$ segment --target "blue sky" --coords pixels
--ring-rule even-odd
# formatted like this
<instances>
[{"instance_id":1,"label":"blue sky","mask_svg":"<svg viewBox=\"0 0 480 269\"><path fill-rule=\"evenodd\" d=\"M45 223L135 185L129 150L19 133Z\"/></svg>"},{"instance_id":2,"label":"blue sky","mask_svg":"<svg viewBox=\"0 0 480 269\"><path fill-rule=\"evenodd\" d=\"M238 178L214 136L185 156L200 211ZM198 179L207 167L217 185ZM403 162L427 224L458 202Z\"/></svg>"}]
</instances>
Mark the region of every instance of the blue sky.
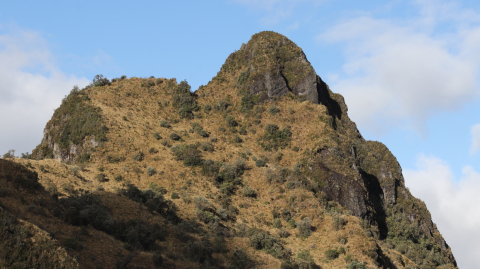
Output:
<instances>
[{"instance_id":1,"label":"blue sky","mask_svg":"<svg viewBox=\"0 0 480 269\"><path fill-rule=\"evenodd\" d=\"M420 0L416 1L232 0L228 1L138 1L134 4L130 1L0 1L0 154L15 148L17 153L31 151L41 140L45 124L73 85L85 86L97 73L112 78L124 75L131 77L160 77L185 79L196 89L216 75L227 56L258 31L272 30L285 35L302 48L315 69L332 90L344 94L352 118L365 138L385 142L402 166L407 185L414 194L426 202L438 227L452 248L461 268L475 268L480 262L479 230L480 178L480 72L480 5L475 1Z\"/></svg>"}]
</instances>

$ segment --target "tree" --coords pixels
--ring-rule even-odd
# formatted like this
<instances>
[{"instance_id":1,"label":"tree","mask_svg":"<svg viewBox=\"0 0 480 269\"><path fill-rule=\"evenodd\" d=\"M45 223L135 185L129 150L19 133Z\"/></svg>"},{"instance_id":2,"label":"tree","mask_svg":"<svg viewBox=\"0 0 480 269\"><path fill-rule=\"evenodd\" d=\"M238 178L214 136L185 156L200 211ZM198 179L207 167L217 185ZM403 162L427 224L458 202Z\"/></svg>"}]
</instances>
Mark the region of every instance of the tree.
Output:
<instances>
[{"instance_id":1,"label":"tree","mask_svg":"<svg viewBox=\"0 0 480 269\"><path fill-rule=\"evenodd\" d=\"M12 150L8 150L8 152L3 155L3 158L14 158L15 156L14 157L15 150L11 149Z\"/></svg>"},{"instance_id":2,"label":"tree","mask_svg":"<svg viewBox=\"0 0 480 269\"><path fill-rule=\"evenodd\" d=\"M102 75L100 74L94 77L92 84L93 87L104 86L110 85L110 81Z\"/></svg>"}]
</instances>

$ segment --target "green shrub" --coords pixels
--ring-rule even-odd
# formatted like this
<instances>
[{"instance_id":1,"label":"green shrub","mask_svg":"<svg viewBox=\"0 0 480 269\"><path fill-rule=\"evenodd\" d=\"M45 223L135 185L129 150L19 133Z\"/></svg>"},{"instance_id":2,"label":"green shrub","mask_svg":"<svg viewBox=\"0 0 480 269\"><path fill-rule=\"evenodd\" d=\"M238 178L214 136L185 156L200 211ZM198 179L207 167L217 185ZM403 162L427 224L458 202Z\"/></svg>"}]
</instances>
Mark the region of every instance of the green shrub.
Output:
<instances>
[{"instance_id":1,"label":"green shrub","mask_svg":"<svg viewBox=\"0 0 480 269\"><path fill-rule=\"evenodd\" d=\"M235 135L233 141L235 143L241 143L244 141L239 137L241 136Z\"/></svg>"},{"instance_id":2,"label":"green shrub","mask_svg":"<svg viewBox=\"0 0 480 269\"><path fill-rule=\"evenodd\" d=\"M102 182L107 182L108 180L108 179L104 173L100 173L96 175L96 177L97 181Z\"/></svg>"},{"instance_id":3,"label":"green shrub","mask_svg":"<svg viewBox=\"0 0 480 269\"><path fill-rule=\"evenodd\" d=\"M157 172L155 168L150 166L147 168L147 174L148 176L152 176L156 174Z\"/></svg>"},{"instance_id":4,"label":"green shrub","mask_svg":"<svg viewBox=\"0 0 480 269\"><path fill-rule=\"evenodd\" d=\"M283 211L282 209L281 216L284 220L288 222L289 221L293 218L292 217L290 211L289 211L286 209L284 209Z\"/></svg>"},{"instance_id":5,"label":"green shrub","mask_svg":"<svg viewBox=\"0 0 480 269\"><path fill-rule=\"evenodd\" d=\"M311 226L312 222L307 216L297 223L296 224L299 234L303 237L309 237L311 234Z\"/></svg>"},{"instance_id":6,"label":"green shrub","mask_svg":"<svg viewBox=\"0 0 480 269\"><path fill-rule=\"evenodd\" d=\"M282 221L278 218L275 218L273 221L273 227L276 228L280 228L282 227L281 222Z\"/></svg>"},{"instance_id":7,"label":"green shrub","mask_svg":"<svg viewBox=\"0 0 480 269\"><path fill-rule=\"evenodd\" d=\"M266 161L262 159L257 159L255 162L256 166L259 167L265 167L266 165Z\"/></svg>"},{"instance_id":8,"label":"green shrub","mask_svg":"<svg viewBox=\"0 0 480 269\"><path fill-rule=\"evenodd\" d=\"M334 230L339 230L343 229L346 224L347 224L347 220L337 215L336 214L333 218L333 226Z\"/></svg>"},{"instance_id":9,"label":"green shrub","mask_svg":"<svg viewBox=\"0 0 480 269\"><path fill-rule=\"evenodd\" d=\"M193 112L199 110L197 103L195 94L190 92L191 87L185 80L180 82L176 88L173 92L173 105L177 110L181 118L193 119L194 116Z\"/></svg>"},{"instance_id":10,"label":"green shrub","mask_svg":"<svg viewBox=\"0 0 480 269\"><path fill-rule=\"evenodd\" d=\"M346 269L367 269L368 267L363 263L356 261L351 261L346 267Z\"/></svg>"},{"instance_id":11,"label":"green shrub","mask_svg":"<svg viewBox=\"0 0 480 269\"><path fill-rule=\"evenodd\" d=\"M156 140L160 140L162 137L158 134L160 133L156 132L153 134L153 136Z\"/></svg>"},{"instance_id":12,"label":"green shrub","mask_svg":"<svg viewBox=\"0 0 480 269\"><path fill-rule=\"evenodd\" d=\"M80 163L84 163L89 161L91 156L90 155L90 154L86 152L81 154L80 155L77 159L78 162ZM53 159L53 154L52 157Z\"/></svg>"},{"instance_id":13,"label":"green shrub","mask_svg":"<svg viewBox=\"0 0 480 269\"><path fill-rule=\"evenodd\" d=\"M171 128L171 126L167 121L163 120L161 121L160 122L160 126L166 128Z\"/></svg>"},{"instance_id":14,"label":"green shrub","mask_svg":"<svg viewBox=\"0 0 480 269\"><path fill-rule=\"evenodd\" d=\"M244 223L237 223L235 227L236 228L235 232L235 236L240 237L246 237L248 233L249 227Z\"/></svg>"},{"instance_id":15,"label":"green shrub","mask_svg":"<svg viewBox=\"0 0 480 269\"><path fill-rule=\"evenodd\" d=\"M288 223L290 227L295 228L296 227L296 223L294 219L295 218L291 218L287 223Z\"/></svg>"},{"instance_id":16,"label":"green shrub","mask_svg":"<svg viewBox=\"0 0 480 269\"><path fill-rule=\"evenodd\" d=\"M230 105L230 103L226 100L219 100L214 106L215 110L224 112L227 111L227 110Z\"/></svg>"},{"instance_id":17,"label":"green shrub","mask_svg":"<svg viewBox=\"0 0 480 269\"><path fill-rule=\"evenodd\" d=\"M257 196L257 195L256 191L252 188L248 186L247 186L243 189L243 193L245 197L256 198Z\"/></svg>"},{"instance_id":18,"label":"green shrub","mask_svg":"<svg viewBox=\"0 0 480 269\"><path fill-rule=\"evenodd\" d=\"M114 179L118 182L122 181L123 180L123 176L120 174L116 174L118 175L115 175Z\"/></svg>"},{"instance_id":19,"label":"green shrub","mask_svg":"<svg viewBox=\"0 0 480 269\"><path fill-rule=\"evenodd\" d=\"M183 161L184 165L189 166L199 166L203 164L203 161L202 156L200 150L198 150L196 145L192 144L188 145L180 144L171 148L172 151L177 160L179 160Z\"/></svg>"},{"instance_id":20,"label":"green shrub","mask_svg":"<svg viewBox=\"0 0 480 269\"><path fill-rule=\"evenodd\" d=\"M212 106L207 104L208 105L205 105L203 109L206 114L210 113L211 109L212 111Z\"/></svg>"},{"instance_id":21,"label":"green shrub","mask_svg":"<svg viewBox=\"0 0 480 269\"><path fill-rule=\"evenodd\" d=\"M150 182L149 187L149 189L153 191L155 193L159 193L163 195L167 193L167 190L163 187L159 186L155 183L154 182Z\"/></svg>"},{"instance_id":22,"label":"green shrub","mask_svg":"<svg viewBox=\"0 0 480 269\"><path fill-rule=\"evenodd\" d=\"M7 153L6 152L3 156L4 160L6 158L14 158L15 150L8 150Z\"/></svg>"},{"instance_id":23,"label":"green shrub","mask_svg":"<svg viewBox=\"0 0 480 269\"><path fill-rule=\"evenodd\" d=\"M216 212L217 215L223 220L227 220L229 216L228 217L228 213L226 209L222 208L218 208Z\"/></svg>"},{"instance_id":24,"label":"green shrub","mask_svg":"<svg viewBox=\"0 0 480 269\"><path fill-rule=\"evenodd\" d=\"M268 124L265 129L265 134L259 139L259 143L262 148L269 151L274 150L278 150L279 148L283 149L289 145L291 138L292 134L289 128L287 127L281 130L280 131L278 126L274 124Z\"/></svg>"},{"instance_id":25,"label":"green shrub","mask_svg":"<svg viewBox=\"0 0 480 269\"><path fill-rule=\"evenodd\" d=\"M77 177L81 174L78 173L80 172L80 168L77 166L72 166L70 169L70 170L72 174L73 175Z\"/></svg>"},{"instance_id":26,"label":"green shrub","mask_svg":"<svg viewBox=\"0 0 480 269\"><path fill-rule=\"evenodd\" d=\"M202 173L207 176L212 176L216 175L219 171L220 169L220 165L219 163L212 160L204 160L202 163Z\"/></svg>"},{"instance_id":27,"label":"green shrub","mask_svg":"<svg viewBox=\"0 0 480 269\"><path fill-rule=\"evenodd\" d=\"M343 245L345 245L348 241L346 236L340 236L337 238L337 242Z\"/></svg>"},{"instance_id":28,"label":"green shrub","mask_svg":"<svg viewBox=\"0 0 480 269\"><path fill-rule=\"evenodd\" d=\"M201 130L198 134L203 137L208 137L209 136L207 132L205 130Z\"/></svg>"},{"instance_id":29,"label":"green shrub","mask_svg":"<svg viewBox=\"0 0 480 269\"><path fill-rule=\"evenodd\" d=\"M176 216L177 208L173 202L164 198L163 193L159 191L155 191L151 189L143 191L134 186L130 184L127 188L121 192L123 195L132 200L140 203L144 205L151 211L155 211L168 219L173 221L177 221L178 217Z\"/></svg>"},{"instance_id":30,"label":"green shrub","mask_svg":"<svg viewBox=\"0 0 480 269\"><path fill-rule=\"evenodd\" d=\"M173 192L172 191L171 198L172 199L178 199L181 197L177 194L179 193Z\"/></svg>"},{"instance_id":31,"label":"green shrub","mask_svg":"<svg viewBox=\"0 0 480 269\"><path fill-rule=\"evenodd\" d=\"M279 238L270 234L266 231L258 229L251 229L249 238L250 246L258 250L263 250L276 258L287 258L289 255L288 251L285 250Z\"/></svg>"},{"instance_id":32,"label":"green shrub","mask_svg":"<svg viewBox=\"0 0 480 269\"><path fill-rule=\"evenodd\" d=\"M290 236L290 234L287 229L283 228L280 228L278 231L278 236L279 234L280 238L286 238Z\"/></svg>"},{"instance_id":33,"label":"green shrub","mask_svg":"<svg viewBox=\"0 0 480 269\"><path fill-rule=\"evenodd\" d=\"M272 104L269 108L269 110L268 110L270 114L274 115L278 113L280 110L280 109L276 107L276 106Z\"/></svg>"},{"instance_id":34,"label":"green shrub","mask_svg":"<svg viewBox=\"0 0 480 269\"><path fill-rule=\"evenodd\" d=\"M111 84L109 80L107 78L100 74L99 74L95 76L91 84L89 84L93 87L107 86Z\"/></svg>"},{"instance_id":35,"label":"green shrub","mask_svg":"<svg viewBox=\"0 0 480 269\"><path fill-rule=\"evenodd\" d=\"M226 120L227 126L231 127L235 127L238 126L238 122L233 118L235 117L233 117L229 115L229 116L226 117Z\"/></svg>"},{"instance_id":36,"label":"green shrub","mask_svg":"<svg viewBox=\"0 0 480 269\"><path fill-rule=\"evenodd\" d=\"M196 214L199 220L207 224L214 221L215 220L215 216L212 212L196 209Z\"/></svg>"},{"instance_id":37,"label":"green shrub","mask_svg":"<svg viewBox=\"0 0 480 269\"><path fill-rule=\"evenodd\" d=\"M247 112L248 113L252 111L252 109L255 105L256 101L258 101L259 97L259 95L255 96L256 95L247 94L247 95L242 97L241 100L241 109L239 109L243 112Z\"/></svg>"},{"instance_id":38,"label":"green shrub","mask_svg":"<svg viewBox=\"0 0 480 269\"><path fill-rule=\"evenodd\" d=\"M282 261L281 266L280 268L283 269L299 269L299 266L294 262L287 260L286 261Z\"/></svg>"},{"instance_id":39,"label":"green shrub","mask_svg":"<svg viewBox=\"0 0 480 269\"><path fill-rule=\"evenodd\" d=\"M191 125L194 132L203 137L208 137L208 133L204 130L203 131L203 127L200 124L196 123L192 123Z\"/></svg>"},{"instance_id":40,"label":"green shrub","mask_svg":"<svg viewBox=\"0 0 480 269\"><path fill-rule=\"evenodd\" d=\"M108 155L107 154L106 159L109 163L116 163L120 162L125 161L125 157L123 156L114 156Z\"/></svg>"},{"instance_id":41,"label":"green shrub","mask_svg":"<svg viewBox=\"0 0 480 269\"><path fill-rule=\"evenodd\" d=\"M152 154L158 153L158 150L156 148L152 147L149 149L149 153Z\"/></svg>"},{"instance_id":42,"label":"green shrub","mask_svg":"<svg viewBox=\"0 0 480 269\"><path fill-rule=\"evenodd\" d=\"M200 147L203 151L212 152L214 151L214 147L211 143L207 142L205 142L201 144Z\"/></svg>"},{"instance_id":43,"label":"green shrub","mask_svg":"<svg viewBox=\"0 0 480 269\"><path fill-rule=\"evenodd\" d=\"M297 255L297 259L296 257L295 263L299 265L299 268L311 269L318 268L315 263L313 259L313 257L310 253L309 250L301 250Z\"/></svg>"},{"instance_id":44,"label":"green shrub","mask_svg":"<svg viewBox=\"0 0 480 269\"><path fill-rule=\"evenodd\" d=\"M174 133L172 133L169 135L170 139L171 139L175 141L177 141L181 139L181 138L178 134Z\"/></svg>"},{"instance_id":45,"label":"green shrub","mask_svg":"<svg viewBox=\"0 0 480 269\"><path fill-rule=\"evenodd\" d=\"M241 127L239 131L239 134L242 135L247 135L247 129L246 131L245 127Z\"/></svg>"},{"instance_id":46,"label":"green shrub","mask_svg":"<svg viewBox=\"0 0 480 269\"><path fill-rule=\"evenodd\" d=\"M141 85L143 87L151 87L155 86L155 81L153 80L148 80L144 81Z\"/></svg>"},{"instance_id":47,"label":"green shrub","mask_svg":"<svg viewBox=\"0 0 480 269\"><path fill-rule=\"evenodd\" d=\"M327 249L329 250L325 251L325 257L329 260L333 260L339 257L339 253L337 249Z\"/></svg>"},{"instance_id":48,"label":"green shrub","mask_svg":"<svg viewBox=\"0 0 480 269\"><path fill-rule=\"evenodd\" d=\"M295 182L291 181L288 181L286 185L287 189L295 189L296 185Z\"/></svg>"},{"instance_id":49,"label":"green shrub","mask_svg":"<svg viewBox=\"0 0 480 269\"><path fill-rule=\"evenodd\" d=\"M40 165L39 167L40 171L45 172L46 171L44 165Z\"/></svg>"},{"instance_id":50,"label":"green shrub","mask_svg":"<svg viewBox=\"0 0 480 269\"><path fill-rule=\"evenodd\" d=\"M161 144L166 147L171 147L171 145L169 141L167 140L162 140Z\"/></svg>"},{"instance_id":51,"label":"green shrub","mask_svg":"<svg viewBox=\"0 0 480 269\"><path fill-rule=\"evenodd\" d=\"M254 263L248 255L244 250L240 248L236 248L232 253L230 260L231 267L229 268L245 269L249 268L253 268Z\"/></svg>"},{"instance_id":52,"label":"green shrub","mask_svg":"<svg viewBox=\"0 0 480 269\"><path fill-rule=\"evenodd\" d=\"M197 209L204 211L214 211L215 208L214 207L206 198L201 196L196 196L198 197L194 197L193 201Z\"/></svg>"},{"instance_id":53,"label":"green shrub","mask_svg":"<svg viewBox=\"0 0 480 269\"><path fill-rule=\"evenodd\" d=\"M135 154L134 154L132 158L136 161L141 161L143 160L145 155L144 154L144 153L140 151L141 152L139 152Z\"/></svg>"}]
</instances>

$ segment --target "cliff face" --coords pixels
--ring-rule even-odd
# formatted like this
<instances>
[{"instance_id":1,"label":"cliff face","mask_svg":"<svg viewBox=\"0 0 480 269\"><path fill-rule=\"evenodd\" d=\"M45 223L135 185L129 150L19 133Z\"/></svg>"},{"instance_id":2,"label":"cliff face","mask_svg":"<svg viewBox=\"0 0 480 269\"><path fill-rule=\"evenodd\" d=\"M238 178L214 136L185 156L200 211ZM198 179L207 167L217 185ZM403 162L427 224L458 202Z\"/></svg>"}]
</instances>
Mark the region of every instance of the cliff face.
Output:
<instances>
[{"instance_id":1,"label":"cliff face","mask_svg":"<svg viewBox=\"0 0 480 269\"><path fill-rule=\"evenodd\" d=\"M100 109L91 105L89 98L84 92L75 87L70 94L63 99L60 107L56 109L52 118L47 124L44 130L44 136L40 145L33 150L32 155L36 158L52 158L64 162L71 163L78 159L82 161L88 160L90 151L106 140L106 134L107 130L105 126L102 118Z\"/></svg>"},{"instance_id":2,"label":"cliff face","mask_svg":"<svg viewBox=\"0 0 480 269\"><path fill-rule=\"evenodd\" d=\"M345 101L340 94L333 93L325 82L316 74L302 50L286 37L273 32L262 32L252 36L251 40L229 56L216 77L193 93L185 80L179 83L174 79L138 78L106 80L81 90L75 89L63 101L45 128L44 138L33 154L38 160L29 160L31 169L37 170L41 184L58 187L59 202L50 209L63 227L85 227L89 232L109 237L112 248L127 244L134 255L126 262L134 265L154 256L169 265L184 268L197 266L227 268L347 268L366 268L361 266L388 268L456 268L456 263L450 249L433 223L425 204L411 195L405 185L400 165L385 145L375 141L366 141L348 116ZM70 255L78 255L79 266L88 267L93 262L83 258L79 249L68 249ZM136 212L135 218L123 214L119 204ZM101 252L109 259L104 263L113 266L115 259L114 254ZM162 238L152 231L156 224L164 231ZM89 237L89 244L96 247L100 243ZM136 202L145 207L131 206ZM17 160L25 165L28 160Z\"/></svg>"}]
</instances>

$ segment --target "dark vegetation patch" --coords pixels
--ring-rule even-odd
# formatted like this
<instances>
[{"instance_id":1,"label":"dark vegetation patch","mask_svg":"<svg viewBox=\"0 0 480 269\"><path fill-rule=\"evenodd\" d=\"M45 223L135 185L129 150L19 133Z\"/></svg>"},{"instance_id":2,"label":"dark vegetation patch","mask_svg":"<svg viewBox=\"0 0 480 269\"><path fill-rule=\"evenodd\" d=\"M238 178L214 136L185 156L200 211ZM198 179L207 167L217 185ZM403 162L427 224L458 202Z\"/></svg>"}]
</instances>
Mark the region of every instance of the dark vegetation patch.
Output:
<instances>
[{"instance_id":1,"label":"dark vegetation patch","mask_svg":"<svg viewBox=\"0 0 480 269\"><path fill-rule=\"evenodd\" d=\"M107 209L103 206L99 197L93 194L78 196L72 196L58 200L64 209L57 217L63 219L66 223L77 226L86 226L90 225L95 229L106 233L113 236L117 239L124 242L137 249L150 251L157 249L156 240L165 240L166 233L164 228L157 224L150 225L142 220L132 219L126 222L115 219L109 214ZM163 197L159 198L151 197L153 195L145 194L132 186L124 191L124 195L136 201L146 201L150 209L168 217L175 216L175 214L170 212L170 206Z\"/></svg>"},{"instance_id":2,"label":"dark vegetation patch","mask_svg":"<svg viewBox=\"0 0 480 269\"><path fill-rule=\"evenodd\" d=\"M263 136L258 141L260 146L265 150L270 151L274 150L283 149L290 144L292 134L289 127L286 127L281 130L279 128L276 124L268 124L265 128L265 132Z\"/></svg>"},{"instance_id":3,"label":"dark vegetation patch","mask_svg":"<svg viewBox=\"0 0 480 269\"><path fill-rule=\"evenodd\" d=\"M191 119L195 118L193 112L199 110L196 99L196 95L190 91L191 87L186 81L181 81L175 89L173 89L173 105L176 109L181 118Z\"/></svg>"},{"instance_id":4,"label":"dark vegetation patch","mask_svg":"<svg viewBox=\"0 0 480 269\"><path fill-rule=\"evenodd\" d=\"M107 140L106 134L108 130L101 115L101 109L90 104L90 100L84 89L80 90L78 87L74 87L68 96L63 99L60 107L56 109L52 118L46 125L46 129L53 138L53 142L57 144L62 152L66 154L71 145L76 145L80 146L79 152L84 154L82 147L86 138L91 137L97 142L103 142ZM51 158L54 156L50 145L46 145L47 141L43 141L34 151L33 155L39 158ZM99 81L94 82L95 85L103 84L103 80L99 77Z\"/></svg>"},{"instance_id":5,"label":"dark vegetation patch","mask_svg":"<svg viewBox=\"0 0 480 269\"><path fill-rule=\"evenodd\" d=\"M202 155L201 151L197 149L197 145L195 144L191 144L187 145L183 144L177 144L179 145L172 146L171 149L176 159L183 162L185 166L198 166L202 165L203 162Z\"/></svg>"},{"instance_id":6,"label":"dark vegetation patch","mask_svg":"<svg viewBox=\"0 0 480 269\"><path fill-rule=\"evenodd\" d=\"M57 252L60 246L52 240L41 240L34 243L32 241L33 234L30 230L19 222L15 217L5 210L0 207L0 267L5 268L76 268L76 262L70 256L60 257Z\"/></svg>"},{"instance_id":7,"label":"dark vegetation patch","mask_svg":"<svg viewBox=\"0 0 480 269\"><path fill-rule=\"evenodd\" d=\"M199 135L203 137L207 137L209 136L208 134L199 123L192 123L191 126L193 131Z\"/></svg>"},{"instance_id":8,"label":"dark vegetation patch","mask_svg":"<svg viewBox=\"0 0 480 269\"><path fill-rule=\"evenodd\" d=\"M279 237L272 235L268 232L260 229L252 228L248 230L250 246L257 250L262 250L269 254L278 259L286 259L290 258L291 254L290 250L285 248Z\"/></svg>"}]
</instances>

